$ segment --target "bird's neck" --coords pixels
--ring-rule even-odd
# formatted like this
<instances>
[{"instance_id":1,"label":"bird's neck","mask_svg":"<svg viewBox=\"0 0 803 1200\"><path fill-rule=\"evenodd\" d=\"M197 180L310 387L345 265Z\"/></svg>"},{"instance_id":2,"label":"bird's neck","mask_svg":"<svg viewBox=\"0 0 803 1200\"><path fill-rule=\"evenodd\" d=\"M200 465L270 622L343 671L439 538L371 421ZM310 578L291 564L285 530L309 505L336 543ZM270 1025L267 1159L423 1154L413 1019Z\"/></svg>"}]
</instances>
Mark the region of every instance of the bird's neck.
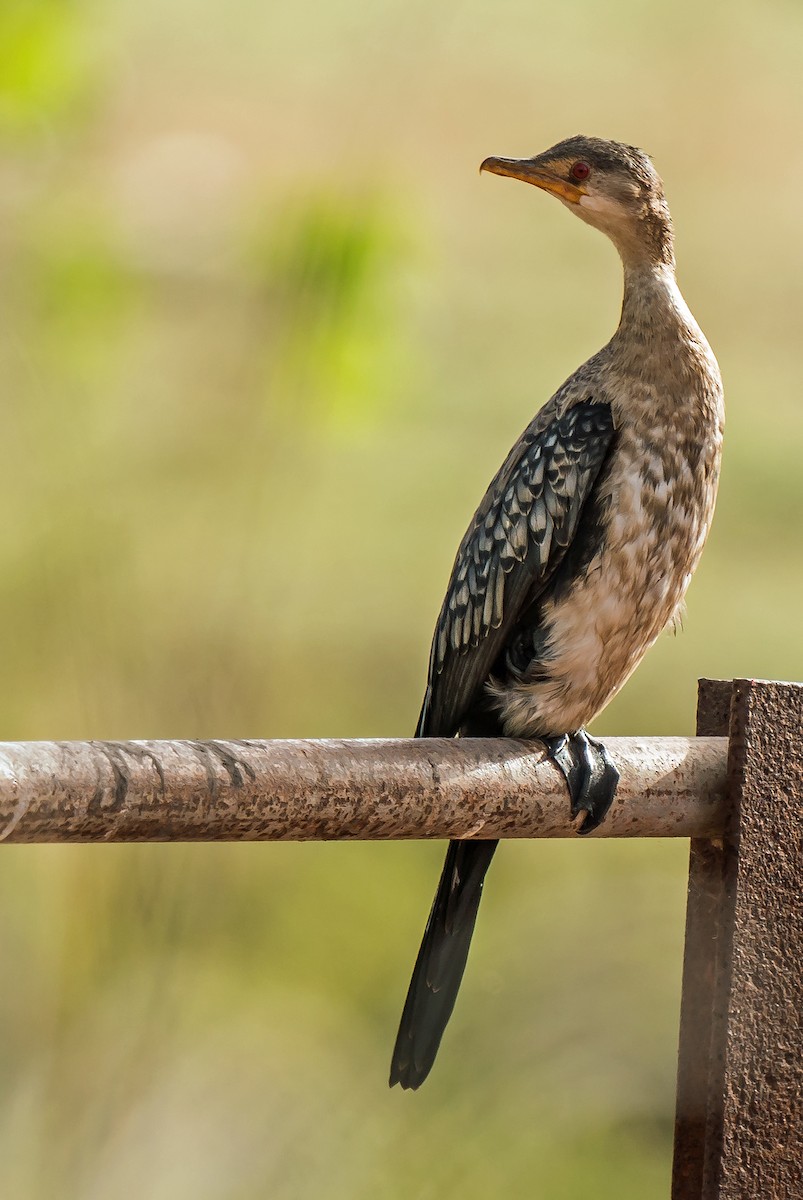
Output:
<instances>
[{"instance_id":1,"label":"bird's neck","mask_svg":"<svg viewBox=\"0 0 803 1200\"><path fill-rule=\"evenodd\" d=\"M642 261L630 262L624 259L624 291L621 317L617 334L637 335L643 341L652 341L656 338L676 339L679 329L687 329L699 334L699 329L678 288L673 264Z\"/></svg>"}]
</instances>

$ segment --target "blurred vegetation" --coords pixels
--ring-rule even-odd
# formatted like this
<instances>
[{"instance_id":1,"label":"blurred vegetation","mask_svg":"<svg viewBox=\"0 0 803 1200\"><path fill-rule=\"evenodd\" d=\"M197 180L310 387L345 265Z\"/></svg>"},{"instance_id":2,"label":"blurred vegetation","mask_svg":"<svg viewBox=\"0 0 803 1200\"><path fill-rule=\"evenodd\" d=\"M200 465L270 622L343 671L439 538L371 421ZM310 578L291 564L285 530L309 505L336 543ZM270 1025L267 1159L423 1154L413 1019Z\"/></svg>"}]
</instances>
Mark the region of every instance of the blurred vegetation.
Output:
<instances>
[{"instance_id":1,"label":"blurred vegetation","mask_svg":"<svg viewBox=\"0 0 803 1200\"><path fill-rule=\"evenodd\" d=\"M800 625L803 419L799 359L803 250L797 207L803 10L789 3L565 4L292 4L7 0L0 8L0 372L4 381L0 615L5 739L407 735L418 711L432 624L458 538L493 470L534 409L613 329L620 289L613 250L541 194L475 174L485 155L531 153L579 130L646 145L666 177L677 228L681 285L721 359L730 404L727 455L717 522L678 638L665 637L597 726L601 732L679 733L691 730L697 675L803 677ZM443 848L432 846L6 848L1 879L0 1192L29 1200L443 1197L633 1198L668 1195L686 858L685 845L514 845L495 864L464 993L431 1082L415 1097L386 1091L384 1071Z\"/></svg>"}]
</instances>

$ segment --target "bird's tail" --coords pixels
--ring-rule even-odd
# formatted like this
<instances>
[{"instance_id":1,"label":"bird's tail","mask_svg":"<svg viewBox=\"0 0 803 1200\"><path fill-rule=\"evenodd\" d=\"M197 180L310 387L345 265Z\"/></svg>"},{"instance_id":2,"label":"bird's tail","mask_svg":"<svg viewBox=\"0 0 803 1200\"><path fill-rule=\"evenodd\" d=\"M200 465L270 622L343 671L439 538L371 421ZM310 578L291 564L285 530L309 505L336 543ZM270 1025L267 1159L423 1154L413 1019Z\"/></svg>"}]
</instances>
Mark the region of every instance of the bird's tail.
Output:
<instances>
[{"instance_id":1,"label":"bird's tail","mask_svg":"<svg viewBox=\"0 0 803 1200\"><path fill-rule=\"evenodd\" d=\"M452 1012L465 967L482 891L483 882L498 842L489 840L450 842L443 870L410 983L391 1062L390 1087L399 1082L403 1088L416 1089L425 1080L431 1069L444 1031Z\"/></svg>"}]
</instances>

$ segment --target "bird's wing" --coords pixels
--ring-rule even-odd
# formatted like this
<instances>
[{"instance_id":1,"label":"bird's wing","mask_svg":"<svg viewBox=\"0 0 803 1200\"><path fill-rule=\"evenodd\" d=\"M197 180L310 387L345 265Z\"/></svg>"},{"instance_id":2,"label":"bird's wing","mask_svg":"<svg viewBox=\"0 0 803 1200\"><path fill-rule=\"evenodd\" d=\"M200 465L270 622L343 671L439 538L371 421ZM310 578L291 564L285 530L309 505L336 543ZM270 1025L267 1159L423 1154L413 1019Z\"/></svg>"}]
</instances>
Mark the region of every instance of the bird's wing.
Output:
<instances>
[{"instance_id":1,"label":"bird's wing","mask_svg":"<svg viewBox=\"0 0 803 1200\"><path fill-rule=\"evenodd\" d=\"M433 638L427 687L416 736L453 736L484 685L516 622L541 592L574 539L584 507L615 435L611 405L588 397L544 422L544 409L514 449L487 492L459 549Z\"/></svg>"}]
</instances>

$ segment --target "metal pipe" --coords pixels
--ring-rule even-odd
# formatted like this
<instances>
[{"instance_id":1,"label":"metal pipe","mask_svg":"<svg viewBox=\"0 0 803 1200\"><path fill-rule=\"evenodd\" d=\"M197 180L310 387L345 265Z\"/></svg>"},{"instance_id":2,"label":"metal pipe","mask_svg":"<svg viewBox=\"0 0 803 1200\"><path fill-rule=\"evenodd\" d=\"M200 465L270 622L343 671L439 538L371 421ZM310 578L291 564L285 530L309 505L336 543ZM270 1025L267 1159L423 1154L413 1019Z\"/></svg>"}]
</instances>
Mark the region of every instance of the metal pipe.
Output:
<instances>
[{"instance_id":1,"label":"metal pipe","mask_svg":"<svg viewBox=\"0 0 803 1200\"><path fill-rule=\"evenodd\" d=\"M41 742L0 744L0 840L16 843L427 839L456 837L509 838L574 837L564 780L536 742L501 739L411 739L407 740ZM606 821L592 837L715 837L725 825L727 738L609 738L605 743L622 776L617 795Z\"/></svg>"}]
</instances>

